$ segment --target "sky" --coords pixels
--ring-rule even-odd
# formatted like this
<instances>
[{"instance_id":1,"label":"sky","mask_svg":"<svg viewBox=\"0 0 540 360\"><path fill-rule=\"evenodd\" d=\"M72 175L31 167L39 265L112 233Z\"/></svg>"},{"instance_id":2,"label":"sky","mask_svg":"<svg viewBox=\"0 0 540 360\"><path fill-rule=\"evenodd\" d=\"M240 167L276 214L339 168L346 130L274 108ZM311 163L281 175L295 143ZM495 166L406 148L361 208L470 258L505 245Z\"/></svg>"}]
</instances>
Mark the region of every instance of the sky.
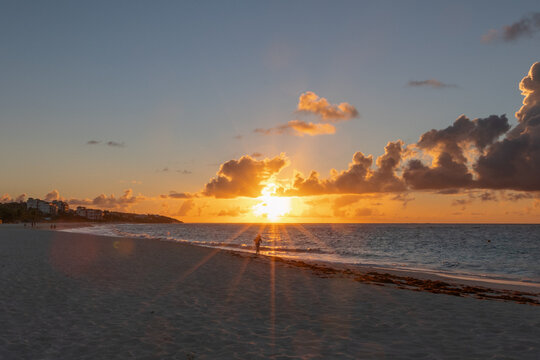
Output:
<instances>
[{"instance_id":1,"label":"sky","mask_svg":"<svg viewBox=\"0 0 540 360\"><path fill-rule=\"evenodd\" d=\"M540 103L540 75L534 78L533 65L540 60L540 7L536 1L412 2L386 1L162 1L154 2L132 1L0 1L0 202L32 197L67 200L71 205L145 213L157 213L191 222L254 222L271 220L296 222L540 222L540 130L536 128Z\"/></svg>"}]
</instances>

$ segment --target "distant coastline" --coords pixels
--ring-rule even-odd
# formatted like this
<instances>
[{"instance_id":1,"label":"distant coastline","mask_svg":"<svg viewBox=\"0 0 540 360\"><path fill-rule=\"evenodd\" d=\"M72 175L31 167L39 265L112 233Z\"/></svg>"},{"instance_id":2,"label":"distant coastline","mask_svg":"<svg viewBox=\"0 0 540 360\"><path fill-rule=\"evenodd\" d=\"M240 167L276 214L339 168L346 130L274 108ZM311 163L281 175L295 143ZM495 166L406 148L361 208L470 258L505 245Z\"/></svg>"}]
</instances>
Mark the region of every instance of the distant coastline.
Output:
<instances>
[{"instance_id":1,"label":"distant coastline","mask_svg":"<svg viewBox=\"0 0 540 360\"><path fill-rule=\"evenodd\" d=\"M43 211L44 207L37 208L29 205L24 202L13 202L0 204L0 223L27 223L50 222L75 223L183 223L182 221L172 218L155 214L141 214L102 210L88 209L83 208L82 212L78 207L77 211L72 210L65 206L59 211ZM85 216L87 211L91 211L92 216ZM45 203L43 201L36 199L38 202ZM50 209L53 207L49 206L44 209Z\"/></svg>"}]
</instances>

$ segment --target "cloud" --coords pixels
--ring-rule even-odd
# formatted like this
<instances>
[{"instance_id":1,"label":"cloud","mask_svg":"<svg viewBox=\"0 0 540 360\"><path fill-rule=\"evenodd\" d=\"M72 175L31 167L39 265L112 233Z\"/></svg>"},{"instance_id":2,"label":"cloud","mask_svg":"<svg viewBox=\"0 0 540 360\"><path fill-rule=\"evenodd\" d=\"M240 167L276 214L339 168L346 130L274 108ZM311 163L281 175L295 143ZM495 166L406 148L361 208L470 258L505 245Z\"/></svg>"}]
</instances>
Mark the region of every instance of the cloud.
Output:
<instances>
[{"instance_id":1,"label":"cloud","mask_svg":"<svg viewBox=\"0 0 540 360\"><path fill-rule=\"evenodd\" d=\"M44 200L50 202L56 200L61 200L61 198L58 190L54 189L56 190L53 190L47 194L45 195Z\"/></svg>"},{"instance_id":2,"label":"cloud","mask_svg":"<svg viewBox=\"0 0 540 360\"><path fill-rule=\"evenodd\" d=\"M189 200L185 200L180 207L177 213L178 216L186 216L194 207L194 201L191 199L187 199Z\"/></svg>"},{"instance_id":3,"label":"cloud","mask_svg":"<svg viewBox=\"0 0 540 360\"><path fill-rule=\"evenodd\" d=\"M125 143L123 142L111 141L109 141L103 144L112 147L125 147ZM86 145L97 145L102 143L102 141L101 140L97 140L94 139L87 141Z\"/></svg>"},{"instance_id":4,"label":"cloud","mask_svg":"<svg viewBox=\"0 0 540 360\"><path fill-rule=\"evenodd\" d=\"M186 193L188 192L183 192L179 193L174 191L169 191L171 192L167 195L160 195L161 198L165 198L182 199L189 199L197 196L196 194Z\"/></svg>"},{"instance_id":5,"label":"cloud","mask_svg":"<svg viewBox=\"0 0 540 360\"><path fill-rule=\"evenodd\" d=\"M461 206L463 210L465 209L466 205L472 204L471 203L475 200L472 198L466 198L464 199L457 199L453 201L451 205L454 206Z\"/></svg>"},{"instance_id":6,"label":"cloud","mask_svg":"<svg viewBox=\"0 0 540 360\"><path fill-rule=\"evenodd\" d=\"M327 134L335 134L335 128L333 125L325 123L317 123L307 122L299 120L292 120L285 124L279 125L275 127L267 129L258 128L253 131L256 133L260 133L264 135L281 134L291 134L301 137L305 135L313 136Z\"/></svg>"},{"instance_id":7,"label":"cloud","mask_svg":"<svg viewBox=\"0 0 540 360\"><path fill-rule=\"evenodd\" d=\"M378 158L374 168L372 155L367 156L360 152L355 153L352 162L347 170L340 172L333 170L328 179L321 179L317 171L312 171L306 178L301 174L296 174L290 189L283 190L285 195L355 194L383 192L398 192L414 190L427 190L447 194L455 194L464 189L480 189L491 190L500 189L520 191L540 191L540 61L532 65L527 75L522 80L519 86L524 98L522 107L515 113L519 123L512 129L505 115L492 115L471 120L464 115L459 116L452 125L440 130L433 129L422 134L416 144L405 147L400 140L388 143L384 155ZM497 199L490 193L486 193L479 198L485 201ZM432 157L432 162L426 161L426 156ZM399 165L409 158L404 167ZM415 158L409 157L414 153Z\"/></svg>"},{"instance_id":8,"label":"cloud","mask_svg":"<svg viewBox=\"0 0 540 360\"><path fill-rule=\"evenodd\" d=\"M492 144L485 153L480 156L474 165L474 169L478 175L477 186L483 188L520 190L525 191L540 191L540 62L536 62L531 67L528 73L520 83L520 89L524 96L523 105L516 114L518 125L502 140Z\"/></svg>"},{"instance_id":9,"label":"cloud","mask_svg":"<svg viewBox=\"0 0 540 360\"><path fill-rule=\"evenodd\" d=\"M102 194L99 195L92 200L88 199L71 199L67 201L71 205L81 205L88 206L92 205L100 208L113 209L123 209L135 204L146 199L146 197L142 196L134 196L132 189L126 189L121 197L117 198L112 194L109 196Z\"/></svg>"},{"instance_id":10,"label":"cloud","mask_svg":"<svg viewBox=\"0 0 540 360\"><path fill-rule=\"evenodd\" d=\"M228 209L224 209L220 210L217 214L217 216L224 216L235 217L240 216L247 213L249 211L245 209L241 209L240 207L234 207L236 208Z\"/></svg>"},{"instance_id":11,"label":"cloud","mask_svg":"<svg viewBox=\"0 0 540 360\"><path fill-rule=\"evenodd\" d=\"M415 159L409 161L403 173L403 178L412 189L419 190L427 189L438 190L474 187L473 176L467 164L466 150L472 146L481 153L498 138L510 129L506 115L498 116L492 115L487 118L479 118L472 121L462 114L451 126L441 130L432 129L422 135L416 145L417 148L434 156L434 163L430 166L425 165L421 160Z\"/></svg>"},{"instance_id":12,"label":"cloud","mask_svg":"<svg viewBox=\"0 0 540 360\"><path fill-rule=\"evenodd\" d=\"M359 217L368 216L372 215L373 214L373 210L369 208L361 207L363 208L359 208L355 209L355 216Z\"/></svg>"},{"instance_id":13,"label":"cloud","mask_svg":"<svg viewBox=\"0 0 540 360\"><path fill-rule=\"evenodd\" d=\"M437 190L449 188L471 187L473 177L466 165L456 161L447 153L442 153L437 159L434 166L430 167L425 165L419 160L415 159L408 162L407 166L403 174L403 177L409 186L415 190Z\"/></svg>"},{"instance_id":14,"label":"cloud","mask_svg":"<svg viewBox=\"0 0 540 360\"><path fill-rule=\"evenodd\" d=\"M540 12L534 12L536 13L531 13L523 17L519 20L498 30L494 29L490 29L487 33L482 36L482 41L486 43L498 41L512 42L524 37L532 37L535 33L540 32Z\"/></svg>"},{"instance_id":15,"label":"cloud","mask_svg":"<svg viewBox=\"0 0 540 360\"><path fill-rule=\"evenodd\" d=\"M334 134L336 131L335 125L329 124L342 121L347 121L359 116L359 114L355 107L347 103L331 104L325 98L321 98L313 92L309 91L302 94L299 98L296 112L303 114L312 114L317 116L322 123L309 122L297 119L291 120L286 123L269 128L257 128L252 131L258 133L265 135L275 135L290 134L301 137L305 135L314 136L321 135Z\"/></svg>"},{"instance_id":16,"label":"cloud","mask_svg":"<svg viewBox=\"0 0 540 360\"><path fill-rule=\"evenodd\" d=\"M356 152L353 157L353 161L349 165L348 169L341 172L333 169L328 179L319 179L319 175L316 171L312 171L308 177L304 178L302 174L296 174L292 188L285 192L289 195L299 195L303 196L308 195L333 194L357 194L383 192L397 192L405 190L404 182L397 177L396 170L400 163L403 150L403 142L400 140L393 142L389 142L385 148L385 153L376 160L377 169L371 170L373 159L371 155L367 156L360 152Z\"/></svg>"},{"instance_id":17,"label":"cloud","mask_svg":"<svg viewBox=\"0 0 540 360\"><path fill-rule=\"evenodd\" d=\"M521 193L523 192L517 193L512 192L510 193L503 193L503 197L506 201L507 200L514 202L526 199L532 199L534 196L530 193Z\"/></svg>"},{"instance_id":18,"label":"cloud","mask_svg":"<svg viewBox=\"0 0 540 360\"><path fill-rule=\"evenodd\" d=\"M342 209L350 206L354 204L360 200L362 199L362 197L357 195L344 195L335 199L332 206L333 214L334 216L341 217L348 217L348 212L345 210Z\"/></svg>"},{"instance_id":19,"label":"cloud","mask_svg":"<svg viewBox=\"0 0 540 360\"><path fill-rule=\"evenodd\" d=\"M481 201L498 201L498 199L494 192L485 191L487 192L484 192L477 197L479 197Z\"/></svg>"},{"instance_id":20,"label":"cloud","mask_svg":"<svg viewBox=\"0 0 540 360\"><path fill-rule=\"evenodd\" d=\"M263 154L259 152L255 152L250 155L253 158L258 158L263 156Z\"/></svg>"},{"instance_id":21,"label":"cloud","mask_svg":"<svg viewBox=\"0 0 540 360\"><path fill-rule=\"evenodd\" d=\"M322 121L331 122L345 121L359 116L357 109L353 106L345 102L338 104L330 104L327 99L320 97L313 92L308 91L300 95L297 107L297 112L309 113L314 114L321 118Z\"/></svg>"},{"instance_id":22,"label":"cloud","mask_svg":"<svg viewBox=\"0 0 540 360\"><path fill-rule=\"evenodd\" d=\"M449 88L455 88L458 86L454 84L447 84L435 79L428 79L426 80L415 81L413 80L409 81L407 85L410 87L429 87L438 89Z\"/></svg>"},{"instance_id":23,"label":"cloud","mask_svg":"<svg viewBox=\"0 0 540 360\"><path fill-rule=\"evenodd\" d=\"M340 171L332 169L327 178L321 178L318 172L313 170L306 176L297 172L291 182L278 188L278 196L312 196L328 194L346 194L393 193L395 201L402 201L405 206L414 199L402 194L413 190L432 191L441 194L458 194L471 190L493 190L540 191L540 61L532 65L528 73L520 83L520 89L524 97L523 104L515 114L519 123L512 129L506 115L493 115L483 118L470 119L464 115L459 116L451 125L442 129L432 129L422 134L417 142L407 146L400 140L389 142L385 148L385 153L376 159L359 151L355 153L347 169ZM254 160L255 156L261 154L254 154L222 164L216 176L205 185L201 195L219 198L232 198L242 196L257 197L268 180L277 175L288 162L284 154L272 159ZM313 93L302 94L299 104L301 111L315 113L326 120L344 118L347 107L330 104ZM333 125L326 122L311 124L295 120L271 129L257 129L262 133L282 133L288 131L303 131L307 133L321 125ZM498 200L493 193L487 192L477 198L484 201Z\"/></svg>"},{"instance_id":24,"label":"cloud","mask_svg":"<svg viewBox=\"0 0 540 360\"><path fill-rule=\"evenodd\" d=\"M108 146L113 147L123 147L121 148L125 147L125 143L123 142L109 141L105 144Z\"/></svg>"},{"instance_id":25,"label":"cloud","mask_svg":"<svg viewBox=\"0 0 540 360\"><path fill-rule=\"evenodd\" d=\"M188 170L184 169L178 169L180 170L175 170L175 172L185 175L192 174L192 172ZM159 172L167 173L173 171L168 167L165 167L156 171Z\"/></svg>"},{"instance_id":26,"label":"cloud","mask_svg":"<svg viewBox=\"0 0 540 360\"><path fill-rule=\"evenodd\" d=\"M391 198L391 200L395 201L399 201L403 203L402 204L403 208L406 208L409 202L411 202L415 200L415 198L408 195L408 193L400 193Z\"/></svg>"},{"instance_id":27,"label":"cloud","mask_svg":"<svg viewBox=\"0 0 540 360\"><path fill-rule=\"evenodd\" d=\"M457 189L456 189L450 188L452 189L446 189L438 191L437 190L437 194L452 195L461 193L461 190Z\"/></svg>"},{"instance_id":28,"label":"cloud","mask_svg":"<svg viewBox=\"0 0 540 360\"><path fill-rule=\"evenodd\" d=\"M265 185L263 183L279 173L289 163L284 153L271 159L256 160L248 155L243 156L238 160L229 160L221 165L216 177L206 184L202 192L205 196L212 196L218 198L232 198L240 196L253 197L257 197L261 195L261 191Z\"/></svg>"},{"instance_id":29,"label":"cloud","mask_svg":"<svg viewBox=\"0 0 540 360\"><path fill-rule=\"evenodd\" d=\"M0 203L5 203L20 202L24 202L26 198L27 194L25 193L22 194L16 197L15 199L10 196L10 195L6 193L1 196L0 197Z\"/></svg>"},{"instance_id":30,"label":"cloud","mask_svg":"<svg viewBox=\"0 0 540 360\"><path fill-rule=\"evenodd\" d=\"M300 120L292 120L288 122L288 126L295 131L295 135L300 136L306 135L313 136L327 134L334 134L336 130L334 126L330 124L323 123L319 124L315 124L311 122L308 123Z\"/></svg>"}]
</instances>

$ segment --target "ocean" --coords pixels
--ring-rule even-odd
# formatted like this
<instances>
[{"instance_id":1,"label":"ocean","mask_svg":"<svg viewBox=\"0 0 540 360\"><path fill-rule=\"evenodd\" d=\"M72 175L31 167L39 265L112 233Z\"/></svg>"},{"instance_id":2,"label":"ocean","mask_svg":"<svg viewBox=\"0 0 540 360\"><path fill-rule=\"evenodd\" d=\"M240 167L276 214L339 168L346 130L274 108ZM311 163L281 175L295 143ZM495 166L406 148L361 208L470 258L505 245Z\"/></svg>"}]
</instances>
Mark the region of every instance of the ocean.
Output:
<instances>
[{"instance_id":1,"label":"ocean","mask_svg":"<svg viewBox=\"0 0 540 360\"><path fill-rule=\"evenodd\" d=\"M133 237L187 243L202 246L240 251L253 252L253 239L259 232L263 239L261 250L262 255L274 255L302 260L361 265L406 270L417 270L452 276L540 283L540 225L468 224L270 224L109 224L63 230L73 232L120 237Z\"/></svg>"}]
</instances>

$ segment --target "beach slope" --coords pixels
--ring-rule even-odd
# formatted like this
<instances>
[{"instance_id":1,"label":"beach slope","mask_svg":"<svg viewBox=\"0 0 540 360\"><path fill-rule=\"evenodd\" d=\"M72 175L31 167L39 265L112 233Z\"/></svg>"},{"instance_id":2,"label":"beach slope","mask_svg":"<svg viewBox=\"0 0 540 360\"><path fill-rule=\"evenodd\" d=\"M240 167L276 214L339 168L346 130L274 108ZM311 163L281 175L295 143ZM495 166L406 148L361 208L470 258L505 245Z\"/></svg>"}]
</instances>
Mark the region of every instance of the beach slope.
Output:
<instances>
[{"instance_id":1,"label":"beach slope","mask_svg":"<svg viewBox=\"0 0 540 360\"><path fill-rule=\"evenodd\" d=\"M499 358L536 359L540 351L540 307L528 304L454 296L368 284L345 277L319 277L308 267L299 267L261 257L240 255L225 251L146 239L112 238L80 234L28 229L18 226L0 225L0 359L122 359L127 358L224 359L385 359L482 359Z\"/></svg>"}]
</instances>

